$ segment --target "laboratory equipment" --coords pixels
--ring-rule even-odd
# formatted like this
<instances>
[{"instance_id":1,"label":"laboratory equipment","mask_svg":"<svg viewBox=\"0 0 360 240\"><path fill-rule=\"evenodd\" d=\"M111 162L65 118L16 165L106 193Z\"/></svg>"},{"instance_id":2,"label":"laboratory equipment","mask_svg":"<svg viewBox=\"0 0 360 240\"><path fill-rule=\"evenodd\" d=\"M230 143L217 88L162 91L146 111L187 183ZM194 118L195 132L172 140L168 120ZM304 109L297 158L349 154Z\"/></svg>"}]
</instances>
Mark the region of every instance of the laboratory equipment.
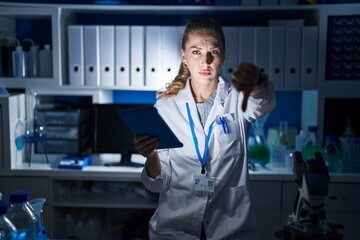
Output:
<instances>
[{"instance_id":1,"label":"laboratory equipment","mask_svg":"<svg viewBox=\"0 0 360 240\"><path fill-rule=\"evenodd\" d=\"M49 162L45 148L44 143L43 143L46 138L47 133L46 128L46 127L37 117L33 115L33 111L32 110L32 115L29 119L25 120L25 129L23 137L25 144L26 159L30 168L31 162L32 148L33 144L41 144L44 150L45 154L46 162L49 163ZM30 108L33 108L33 97L35 100L35 104L37 100L37 93L35 92L31 92L30 95ZM37 104L36 103L34 109L36 109L37 108Z\"/></svg>"},{"instance_id":2,"label":"laboratory equipment","mask_svg":"<svg viewBox=\"0 0 360 240\"><path fill-rule=\"evenodd\" d=\"M3 240L15 240L16 238L16 228L12 222L10 221L6 215L8 211L8 204L6 201L0 200L0 239Z\"/></svg>"},{"instance_id":3,"label":"laboratory equipment","mask_svg":"<svg viewBox=\"0 0 360 240\"><path fill-rule=\"evenodd\" d=\"M288 129L288 125L287 121L280 121L279 124L278 133L275 144L271 147L271 162L272 166L277 167L286 167L286 163L288 159L290 154L288 150L289 142Z\"/></svg>"},{"instance_id":4,"label":"laboratory equipment","mask_svg":"<svg viewBox=\"0 0 360 240\"><path fill-rule=\"evenodd\" d=\"M36 215L37 219L37 240L48 240L49 238L43 221L42 214L44 204L46 200L45 198L37 198L29 200L29 203Z\"/></svg>"},{"instance_id":5,"label":"laboratory equipment","mask_svg":"<svg viewBox=\"0 0 360 240\"><path fill-rule=\"evenodd\" d=\"M326 143L324 147L324 159L328 167L329 172L336 173L341 173L342 171L342 165L340 157L340 153L338 148L336 144L337 140L336 136L332 135L327 135L325 139L326 139Z\"/></svg>"},{"instance_id":6,"label":"laboratory equipment","mask_svg":"<svg viewBox=\"0 0 360 240\"><path fill-rule=\"evenodd\" d=\"M49 44L45 44L43 49L39 52L39 59L40 65L39 63L40 73L40 77L44 77L51 78L53 74L53 60L51 47Z\"/></svg>"},{"instance_id":7,"label":"laboratory equipment","mask_svg":"<svg viewBox=\"0 0 360 240\"><path fill-rule=\"evenodd\" d=\"M321 140L317 133L318 129L318 127L316 126L308 126L308 130L305 136L303 145L302 149L302 153L303 157L305 160L312 159L314 155L315 152L321 152L322 154L322 149L323 145Z\"/></svg>"},{"instance_id":8,"label":"laboratory equipment","mask_svg":"<svg viewBox=\"0 0 360 240\"><path fill-rule=\"evenodd\" d=\"M26 77L27 75L27 61L26 54L23 50L22 46L20 44L19 40L16 39L17 43L17 45L15 49L16 50L12 52L12 59L13 73L13 77Z\"/></svg>"},{"instance_id":9,"label":"laboratory equipment","mask_svg":"<svg viewBox=\"0 0 360 240\"><path fill-rule=\"evenodd\" d=\"M26 53L27 69L27 76L30 77L38 77L40 73L39 68L39 46L35 45L33 40L31 39L24 39L23 42L31 42L30 51Z\"/></svg>"},{"instance_id":10,"label":"laboratory equipment","mask_svg":"<svg viewBox=\"0 0 360 240\"><path fill-rule=\"evenodd\" d=\"M277 230L275 234L278 239L291 240L316 240L320 239L325 240L343 240L343 234L337 230L343 228L343 225L333 224L325 222L326 215L325 208L325 200L328 194L328 187L330 179L326 165L321 152L315 152L313 157L304 161L301 151L295 151L293 154L293 159L294 163L293 172L295 182L300 185L295 200L294 208L292 214L289 216L287 225Z\"/></svg>"},{"instance_id":11,"label":"laboratory equipment","mask_svg":"<svg viewBox=\"0 0 360 240\"><path fill-rule=\"evenodd\" d=\"M34 212L30 207L28 200L28 192L24 190L18 190L10 193L10 207L7 215L9 219L14 225L17 229L17 240L36 240L37 238L36 230L37 224L37 218Z\"/></svg>"},{"instance_id":12,"label":"laboratory equipment","mask_svg":"<svg viewBox=\"0 0 360 240\"><path fill-rule=\"evenodd\" d=\"M255 164L257 163L264 167L270 162L270 151L269 147L266 143L266 139L265 135L264 126L268 118L269 114L266 115L256 120L254 124L252 126L250 130L250 132L248 140L249 151L250 157L248 161L250 169L255 170Z\"/></svg>"}]
</instances>

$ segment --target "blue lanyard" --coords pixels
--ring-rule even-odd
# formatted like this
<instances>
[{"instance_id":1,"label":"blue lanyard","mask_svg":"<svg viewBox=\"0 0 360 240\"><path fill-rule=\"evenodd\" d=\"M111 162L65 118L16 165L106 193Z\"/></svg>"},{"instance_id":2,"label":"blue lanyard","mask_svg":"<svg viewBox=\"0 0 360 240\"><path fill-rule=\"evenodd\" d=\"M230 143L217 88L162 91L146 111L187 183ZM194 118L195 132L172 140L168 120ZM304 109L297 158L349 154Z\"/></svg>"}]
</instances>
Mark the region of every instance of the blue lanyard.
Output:
<instances>
[{"instance_id":1,"label":"blue lanyard","mask_svg":"<svg viewBox=\"0 0 360 240\"><path fill-rule=\"evenodd\" d=\"M205 168L209 142L212 131L214 120L211 124L209 128L205 143L205 147L204 152L202 157L199 150L199 148L197 138L195 132L193 119L192 119L190 110L189 105L190 104L186 103L187 110L189 122L194 144L198 158L200 162L201 166L201 173L204 174L205 174Z\"/></svg>"}]
</instances>

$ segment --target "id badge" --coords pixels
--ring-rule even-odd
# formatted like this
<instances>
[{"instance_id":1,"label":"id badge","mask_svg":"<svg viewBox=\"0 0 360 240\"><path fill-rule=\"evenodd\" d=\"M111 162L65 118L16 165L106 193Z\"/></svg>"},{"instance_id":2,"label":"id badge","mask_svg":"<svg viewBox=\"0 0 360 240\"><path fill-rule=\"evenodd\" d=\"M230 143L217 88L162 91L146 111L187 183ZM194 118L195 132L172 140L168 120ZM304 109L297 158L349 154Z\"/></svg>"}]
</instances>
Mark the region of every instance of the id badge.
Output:
<instances>
[{"instance_id":1,"label":"id badge","mask_svg":"<svg viewBox=\"0 0 360 240\"><path fill-rule=\"evenodd\" d=\"M211 177L204 175L196 175L198 174L194 175L193 188L193 190L194 194L199 195L210 195L214 194L214 184L215 179L212 177Z\"/></svg>"}]
</instances>

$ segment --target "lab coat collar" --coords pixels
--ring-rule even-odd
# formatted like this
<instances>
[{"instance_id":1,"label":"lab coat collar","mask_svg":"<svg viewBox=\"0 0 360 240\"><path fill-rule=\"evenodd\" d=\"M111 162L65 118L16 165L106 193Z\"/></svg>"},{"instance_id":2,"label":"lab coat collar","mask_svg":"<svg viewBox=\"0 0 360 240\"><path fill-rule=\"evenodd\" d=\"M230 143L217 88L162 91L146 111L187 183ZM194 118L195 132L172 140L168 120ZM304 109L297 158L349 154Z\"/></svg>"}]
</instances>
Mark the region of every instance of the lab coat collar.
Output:
<instances>
[{"instance_id":1,"label":"lab coat collar","mask_svg":"<svg viewBox=\"0 0 360 240\"><path fill-rule=\"evenodd\" d=\"M225 100L232 88L230 83L226 81L220 76L218 80L217 92L214 103L214 105L211 110L208 117L204 128L202 127L199 116L198 117L196 105L191 92L191 88L189 82L190 78L187 79L185 88L178 93L175 97L175 101L181 111L182 115L187 119L188 119L186 107L186 102L188 102L194 123L195 127L196 128L205 134L210 126L215 117L222 112Z\"/></svg>"}]
</instances>

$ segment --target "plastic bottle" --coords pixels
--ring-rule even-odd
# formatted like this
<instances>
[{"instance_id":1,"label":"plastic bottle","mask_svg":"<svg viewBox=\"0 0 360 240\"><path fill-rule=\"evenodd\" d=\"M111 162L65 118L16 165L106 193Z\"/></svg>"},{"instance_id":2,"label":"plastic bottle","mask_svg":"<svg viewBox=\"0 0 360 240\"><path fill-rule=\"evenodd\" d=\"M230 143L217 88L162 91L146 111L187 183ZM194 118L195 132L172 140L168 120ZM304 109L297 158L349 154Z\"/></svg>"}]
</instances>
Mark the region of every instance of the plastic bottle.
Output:
<instances>
[{"instance_id":1,"label":"plastic bottle","mask_svg":"<svg viewBox=\"0 0 360 240\"><path fill-rule=\"evenodd\" d=\"M318 126L308 126L308 130L306 136L305 134L304 143L302 148L302 152L303 158L305 161L310 159L314 159L314 154L315 152L319 152L323 153L322 144L322 142L320 138L317 133L318 128L316 127Z\"/></svg>"},{"instance_id":2,"label":"plastic bottle","mask_svg":"<svg viewBox=\"0 0 360 240\"><path fill-rule=\"evenodd\" d=\"M351 169L351 163L349 167L348 166L348 162L352 162L351 150L351 146L352 138L355 137L355 133L353 131L351 125L349 117L347 120L346 118L346 126L342 134L339 139L340 141L340 150L342 161L343 159L344 166L347 166L342 170L345 170L347 173L349 169L350 171Z\"/></svg>"},{"instance_id":3,"label":"plastic bottle","mask_svg":"<svg viewBox=\"0 0 360 240\"><path fill-rule=\"evenodd\" d=\"M27 41L31 42L31 44L30 51L26 53L27 63L27 76L30 77L37 77L40 75L39 64L40 59L39 58L39 46L37 46L35 45L33 40L31 39L24 39L23 42Z\"/></svg>"},{"instance_id":4,"label":"plastic bottle","mask_svg":"<svg viewBox=\"0 0 360 240\"><path fill-rule=\"evenodd\" d=\"M13 77L26 77L27 75L27 67L26 54L23 50L23 49L18 40L17 41L17 45L15 51L12 52L12 59L13 73Z\"/></svg>"},{"instance_id":5,"label":"plastic bottle","mask_svg":"<svg viewBox=\"0 0 360 240\"><path fill-rule=\"evenodd\" d=\"M325 139L326 139L326 143L324 147L324 159L328 167L329 172L336 173L341 173L342 171L342 166L340 157L340 153L338 148L336 144L337 140L337 137L332 135L328 135Z\"/></svg>"},{"instance_id":6,"label":"plastic bottle","mask_svg":"<svg viewBox=\"0 0 360 240\"><path fill-rule=\"evenodd\" d=\"M40 77L42 77L51 78L53 75L53 70L52 72L53 67L52 58L52 52L51 48L49 44L45 44L44 49L40 50Z\"/></svg>"},{"instance_id":7,"label":"plastic bottle","mask_svg":"<svg viewBox=\"0 0 360 240\"><path fill-rule=\"evenodd\" d=\"M303 130L300 130L298 134L296 135L295 142L295 151L302 151L302 147L304 142L305 134Z\"/></svg>"},{"instance_id":8,"label":"plastic bottle","mask_svg":"<svg viewBox=\"0 0 360 240\"><path fill-rule=\"evenodd\" d=\"M19 190L10 193L10 207L7 215L9 219L14 225L17 229L17 240L37 240L37 229L36 231L37 223L37 218L34 212L31 208L28 202L28 192L23 190Z\"/></svg>"},{"instance_id":9,"label":"plastic bottle","mask_svg":"<svg viewBox=\"0 0 360 240\"><path fill-rule=\"evenodd\" d=\"M8 203L5 201L0 200L0 239L3 240L15 240L16 238L16 228L12 222L10 221L6 215L8 211Z\"/></svg>"}]
</instances>

